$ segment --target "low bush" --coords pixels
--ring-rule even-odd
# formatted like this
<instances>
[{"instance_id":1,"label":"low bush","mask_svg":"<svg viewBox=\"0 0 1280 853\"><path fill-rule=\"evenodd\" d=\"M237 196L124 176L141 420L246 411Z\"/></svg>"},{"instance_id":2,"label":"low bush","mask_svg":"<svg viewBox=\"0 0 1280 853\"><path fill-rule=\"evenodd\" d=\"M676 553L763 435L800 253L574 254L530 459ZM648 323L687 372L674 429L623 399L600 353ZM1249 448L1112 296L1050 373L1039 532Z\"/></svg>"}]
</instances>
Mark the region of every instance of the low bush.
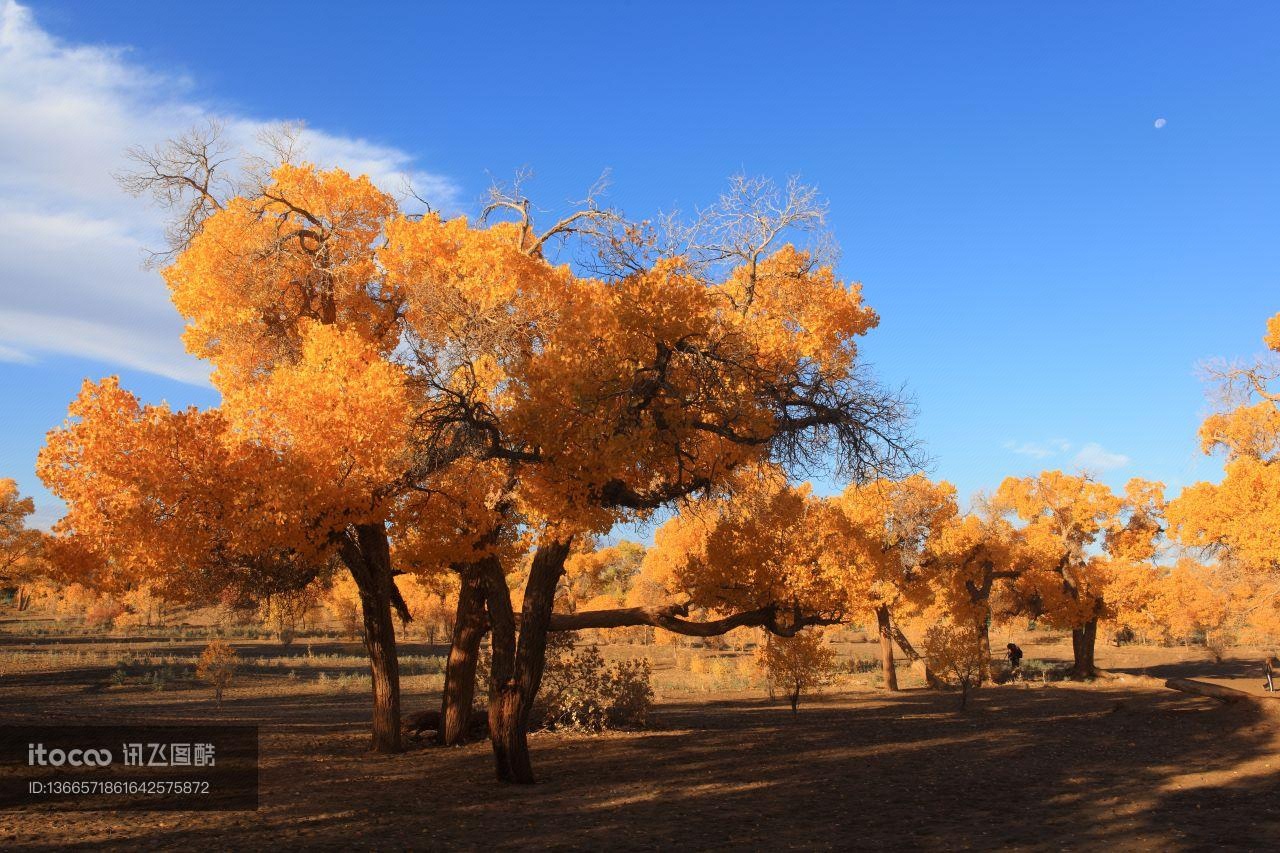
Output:
<instances>
[{"instance_id":1,"label":"low bush","mask_svg":"<svg viewBox=\"0 0 1280 853\"><path fill-rule=\"evenodd\" d=\"M650 662L646 659L630 659L607 664L594 644L578 650L569 638L555 637L548 645L548 659L533 718L549 729L599 732L609 728L635 728L644 726L653 702Z\"/></svg>"}]
</instances>

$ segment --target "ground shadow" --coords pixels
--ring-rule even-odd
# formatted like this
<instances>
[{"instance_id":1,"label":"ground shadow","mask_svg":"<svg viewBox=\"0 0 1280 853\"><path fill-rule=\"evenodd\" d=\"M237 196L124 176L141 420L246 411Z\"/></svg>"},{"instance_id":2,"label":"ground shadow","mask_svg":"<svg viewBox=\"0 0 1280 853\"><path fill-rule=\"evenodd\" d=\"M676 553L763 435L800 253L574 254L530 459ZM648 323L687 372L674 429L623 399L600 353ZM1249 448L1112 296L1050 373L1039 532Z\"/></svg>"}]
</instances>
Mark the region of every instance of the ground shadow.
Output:
<instances>
[{"instance_id":1,"label":"ground shadow","mask_svg":"<svg viewBox=\"0 0 1280 853\"><path fill-rule=\"evenodd\" d=\"M534 757L541 784L528 789L494 784L487 745L424 750L393 757L367 756L357 703L323 697L267 697L236 705L236 717L265 724L261 811L255 814L184 814L180 821L102 818L101 826L79 825L81 844L97 847L261 847L272 843L307 847L632 849L753 847L953 849L1007 847L1026 849L1195 849L1212 845L1263 847L1274 842L1276 789L1276 725L1248 713L1170 691L1106 683L1091 686L1007 687L980 691L970 712L958 714L956 695L926 691L825 697L802 707L799 715L765 700L667 705L656 711L650 731L592 738L534 735ZM63 835L55 845L34 834L13 837L30 847L65 848L78 842Z\"/></svg>"}]
</instances>

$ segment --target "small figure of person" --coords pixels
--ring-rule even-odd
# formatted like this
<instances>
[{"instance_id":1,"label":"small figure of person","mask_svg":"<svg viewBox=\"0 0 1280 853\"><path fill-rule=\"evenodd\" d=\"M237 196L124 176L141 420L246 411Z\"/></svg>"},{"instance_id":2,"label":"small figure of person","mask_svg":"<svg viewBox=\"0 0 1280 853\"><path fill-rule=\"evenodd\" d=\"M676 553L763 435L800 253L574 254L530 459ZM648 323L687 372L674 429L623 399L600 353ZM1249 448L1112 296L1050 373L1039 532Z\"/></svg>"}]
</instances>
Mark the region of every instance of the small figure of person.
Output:
<instances>
[{"instance_id":1,"label":"small figure of person","mask_svg":"<svg viewBox=\"0 0 1280 853\"><path fill-rule=\"evenodd\" d=\"M1015 644L1011 642L1007 644L1007 657L1010 663L1012 673L1020 670L1020 663L1023 657L1023 651Z\"/></svg>"},{"instance_id":2,"label":"small figure of person","mask_svg":"<svg viewBox=\"0 0 1280 853\"><path fill-rule=\"evenodd\" d=\"M1280 669L1280 659L1273 656L1268 656L1265 661L1265 674L1266 680L1265 689L1269 692L1275 692L1275 675Z\"/></svg>"}]
</instances>

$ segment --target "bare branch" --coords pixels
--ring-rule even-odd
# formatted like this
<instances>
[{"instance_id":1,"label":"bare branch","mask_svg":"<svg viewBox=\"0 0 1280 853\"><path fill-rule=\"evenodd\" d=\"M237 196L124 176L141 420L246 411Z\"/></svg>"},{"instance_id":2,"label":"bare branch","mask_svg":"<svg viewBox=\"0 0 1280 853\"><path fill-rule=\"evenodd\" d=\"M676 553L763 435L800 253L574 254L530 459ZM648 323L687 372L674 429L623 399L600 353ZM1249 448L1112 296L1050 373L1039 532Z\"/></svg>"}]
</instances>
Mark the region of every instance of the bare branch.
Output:
<instances>
[{"instance_id":1,"label":"bare branch","mask_svg":"<svg viewBox=\"0 0 1280 853\"><path fill-rule=\"evenodd\" d=\"M152 149L136 146L127 150L126 155L135 165L134 169L117 173L114 177L124 190L136 196L149 194L159 206L174 213L166 233L167 250L153 253L152 263L163 263L185 248L209 215L222 209L227 200L236 194L237 188L233 175L238 158L226 140L223 126L212 120Z\"/></svg>"}]
</instances>

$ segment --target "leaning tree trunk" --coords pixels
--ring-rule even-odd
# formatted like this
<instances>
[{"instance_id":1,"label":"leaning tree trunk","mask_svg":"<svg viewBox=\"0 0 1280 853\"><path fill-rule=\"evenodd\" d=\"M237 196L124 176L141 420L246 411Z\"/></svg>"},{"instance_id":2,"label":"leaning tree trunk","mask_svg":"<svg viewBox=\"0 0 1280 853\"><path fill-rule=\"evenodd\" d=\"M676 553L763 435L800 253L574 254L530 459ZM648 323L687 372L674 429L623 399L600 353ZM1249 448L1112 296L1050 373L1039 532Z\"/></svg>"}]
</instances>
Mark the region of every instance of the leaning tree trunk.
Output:
<instances>
[{"instance_id":1,"label":"leaning tree trunk","mask_svg":"<svg viewBox=\"0 0 1280 853\"><path fill-rule=\"evenodd\" d=\"M476 564L461 566L457 611L452 633L452 640L445 673L439 733L440 744L451 746L462 742L469 732L475 688L476 671L481 641L488 628L485 605L486 595L484 567ZM497 557L489 558L497 563Z\"/></svg>"},{"instance_id":2,"label":"leaning tree trunk","mask_svg":"<svg viewBox=\"0 0 1280 853\"><path fill-rule=\"evenodd\" d=\"M528 747L527 734L531 710L539 688L545 664L547 635L550 626L556 586L563 572L570 545L569 539L541 544L534 557L526 586L517 640L509 594L499 572L488 571L487 589L492 627L493 665L490 693L490 732L498 779L505 782L532 784L534 780Z\"/></svg>"},{"instance_id":3,"label":"leaning tree trunk","mask_svg":"<svg viewBox=\"0 0 1280 853\"><path fill-rule=\"evenodd\" d=\"M1095 663L1095 653L1097 629L1097 617L1086 622L1082 627L1072 629L1073 665L1069 673L1072 678L1094 678L1098 672Z\"/></svg>"},{"instance_id":4,"label":"leaning tree trunk","mask_svg":"<svg viewBox=\"0 0 1280 853\"><path fill-rule=\"evenodd\" d=\"M882 672L886 690L895 691L899 690L893 652L893 636L889 610L886 606L881 605L876 611L879 636Z\"/></svg>"},{"instance_id":5,"label":"leaning tree trunk","mask_svg":"<svg viewBox=\"0 0 1280 853\"><path fill-rule=\"evenodd\" d=\"M365 645L369 659L372 679L373 710L371 750L381 753L401 752L400 699L398 661L392 607L394 602L403 604L394 585L387 534L383 524L356 525L354 537L348 535L342 543L342 556L357 584L361 601ZM402 616L408 617L407 610L402 609Z\"/></svg>"}]
</instances>

